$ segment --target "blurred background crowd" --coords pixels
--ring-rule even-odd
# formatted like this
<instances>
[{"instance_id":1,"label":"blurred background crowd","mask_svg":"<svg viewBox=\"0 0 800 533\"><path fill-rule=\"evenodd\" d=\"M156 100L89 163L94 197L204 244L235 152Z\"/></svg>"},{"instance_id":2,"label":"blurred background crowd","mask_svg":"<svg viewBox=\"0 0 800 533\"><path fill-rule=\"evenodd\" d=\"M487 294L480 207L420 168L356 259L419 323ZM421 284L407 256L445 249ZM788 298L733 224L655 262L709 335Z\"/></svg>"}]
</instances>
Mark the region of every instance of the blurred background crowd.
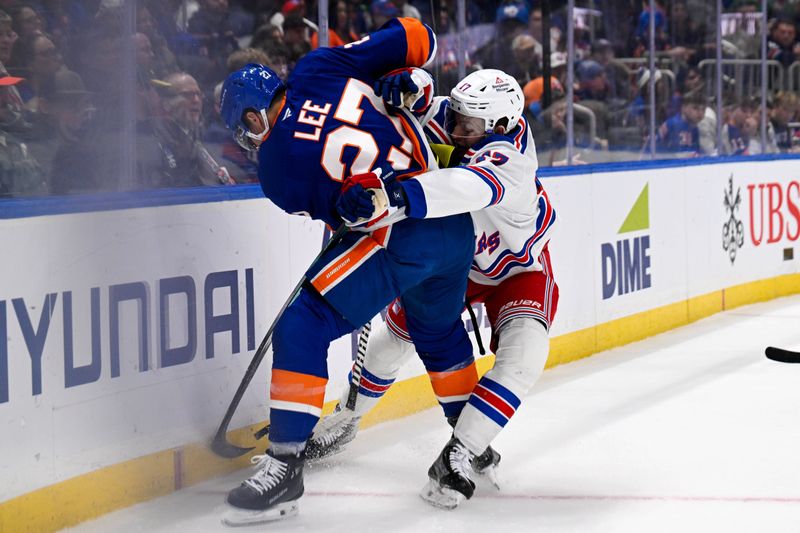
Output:
<instances>
[{"instance_id":1,"label":"blurred background crowd","mask_svg":"<svg viewBox=\"0 0 800 533\"><path fill-rule=\"evenodd\" d=\"M236 146L218 115L220 84L228 73L250 62L265 64L285 79L299 59L320 44L319 20L327 24L327 40L331 47L353 42L395 16L417 17L430 25L439 37L439 50L432 68L439 94L447 94L460 76L477 68L499 68L515 76L520 83L542 166L658 158L800 152L799 100L800 80L800 0L723 0L720 13L712 0L575 0L573 10L563 1L531 0L329 0L325 18L312 0L0 0L0 198L257 182L253 157Z\"/></svg>"}]
</instances>

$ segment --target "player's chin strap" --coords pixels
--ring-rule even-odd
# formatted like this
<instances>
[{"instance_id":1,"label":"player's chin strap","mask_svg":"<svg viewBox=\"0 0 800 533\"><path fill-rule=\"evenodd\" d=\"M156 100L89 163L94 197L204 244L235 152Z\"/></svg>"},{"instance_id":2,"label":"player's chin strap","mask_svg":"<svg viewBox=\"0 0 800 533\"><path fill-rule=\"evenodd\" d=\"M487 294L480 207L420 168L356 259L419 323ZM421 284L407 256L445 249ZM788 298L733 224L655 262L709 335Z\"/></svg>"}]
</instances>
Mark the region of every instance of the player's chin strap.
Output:
<instances>
[{"instance_id":1,"label":"player's chin strap","mask_svg":"<svg viewBox=\"0 0 800 533\"><path fill-rule=\"evenodd\" d=\"M479 350L480 355L485 355L485 350L483 345L478 322L470 301L469 301L468 297L465 301L466 307L470 316L471 321L473 325L473 330L475 334L476 340Z\"/></svg>"}]
</instances>

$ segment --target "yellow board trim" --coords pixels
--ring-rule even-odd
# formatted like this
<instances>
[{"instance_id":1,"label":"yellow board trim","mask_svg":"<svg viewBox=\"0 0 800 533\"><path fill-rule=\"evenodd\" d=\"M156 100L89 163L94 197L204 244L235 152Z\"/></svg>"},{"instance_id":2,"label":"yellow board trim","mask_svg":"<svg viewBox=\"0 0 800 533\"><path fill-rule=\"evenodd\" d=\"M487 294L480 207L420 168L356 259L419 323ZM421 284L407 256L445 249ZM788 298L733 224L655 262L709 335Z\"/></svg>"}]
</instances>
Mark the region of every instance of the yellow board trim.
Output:
<instances>
[{"instance_id":1,"label":"yellow board trim","mask_svg":"<svg viewBox=\"0 0 800 533\"><path fill-rule=\"evenodd\" d=\"M162 451L87 473L0 503L0 533L46 533L56 531L150 499L166 495L177 490L244 467L250 462L248 456L233 460L224 460L213 455L203 443L194 443L174 449ZM552 339L547 367L574 361L604 350L639 340L739 306L800 293L800 274L790 274L727 288L560 336ZM427 376L419 376L394 384L379 405L363 418L362 427L409 415L437 405ZM260 423L233 431L229 435L231 442L252 443L252 434L264 424ZM478 359L478 373L483 374L493 365L494 356ZM323 412L328 413L334 408L335 402L328 402ZM265 446L259 443L259 451Z\"/></svg>"}]
</instances>

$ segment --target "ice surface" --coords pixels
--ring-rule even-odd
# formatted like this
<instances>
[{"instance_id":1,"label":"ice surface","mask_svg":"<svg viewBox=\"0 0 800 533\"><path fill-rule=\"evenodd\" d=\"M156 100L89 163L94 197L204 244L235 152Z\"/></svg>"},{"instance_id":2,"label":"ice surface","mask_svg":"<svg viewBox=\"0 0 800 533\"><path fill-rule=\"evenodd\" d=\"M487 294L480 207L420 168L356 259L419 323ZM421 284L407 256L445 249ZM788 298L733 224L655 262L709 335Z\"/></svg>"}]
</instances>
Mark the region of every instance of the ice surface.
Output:
<instances>
[{"instance_id":1,"label":"ice surface","mask_svg":"<svg viewBox=\"0 0 800 533\"><path fill-rule=\"evenodd\" d=\"M732 310L665 334L547 371L494 444L503 456L499 472L502 490L498 492L485 480L479 480L475 496L453 512L428 507L417 494L426 482L426 470L450 435L439 408L363 431L343 454L306 469L306 491L298 516L283 522L237 529L219 524L225 493L245 477L244 471L102 517L68 531L84 533L270 531L542 532L800 532L800 366L771 362L763 356L767 344L800 351L800 296Z\"/></svg>"}]
</instances>

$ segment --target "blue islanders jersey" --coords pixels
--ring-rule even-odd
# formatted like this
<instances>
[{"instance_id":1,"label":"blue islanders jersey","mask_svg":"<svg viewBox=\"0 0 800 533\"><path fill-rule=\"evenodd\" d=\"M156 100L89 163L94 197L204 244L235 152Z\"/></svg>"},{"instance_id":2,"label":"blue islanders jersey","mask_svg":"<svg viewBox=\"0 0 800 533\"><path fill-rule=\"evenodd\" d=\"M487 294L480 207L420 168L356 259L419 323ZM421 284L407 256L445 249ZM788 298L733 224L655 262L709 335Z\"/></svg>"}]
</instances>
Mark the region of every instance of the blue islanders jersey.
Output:
<instances>
[{"instance_id":1,"label":"blue islanders jersey","mask_svg":"<svg viewBox=\"0 0 800 533\"><path fill-rule=\"evenodd\" d=\"M401 175L415 175L436 166L420 125L412 115L404 110L388 111L381 98L374 95L372 87L375 80L392 70L404 67L423 67L434 58L437 40L430 28L415 19L402 18L389 21L378 31L360 40L341 47L317 49L301 59L287 81L287 96L268 135L259 150L259 179L264 194L285 212L307 215L335 227L341 222L334 206L344 179L353 174L367 172L387 162Z\"/></svg>"},{"instance_id":2,"label":"blue islanders jersey","mask_svg":"<svg viewBox=\"0 0 800 533\"><path fill-rule=\"evenodd\" d=\"M699 152L699 131L697 126L691 124L684 119L680 113L670 118L661 125L658 131L659 150L678 151L690 151Z\"/></svg>"}]
</instances>

